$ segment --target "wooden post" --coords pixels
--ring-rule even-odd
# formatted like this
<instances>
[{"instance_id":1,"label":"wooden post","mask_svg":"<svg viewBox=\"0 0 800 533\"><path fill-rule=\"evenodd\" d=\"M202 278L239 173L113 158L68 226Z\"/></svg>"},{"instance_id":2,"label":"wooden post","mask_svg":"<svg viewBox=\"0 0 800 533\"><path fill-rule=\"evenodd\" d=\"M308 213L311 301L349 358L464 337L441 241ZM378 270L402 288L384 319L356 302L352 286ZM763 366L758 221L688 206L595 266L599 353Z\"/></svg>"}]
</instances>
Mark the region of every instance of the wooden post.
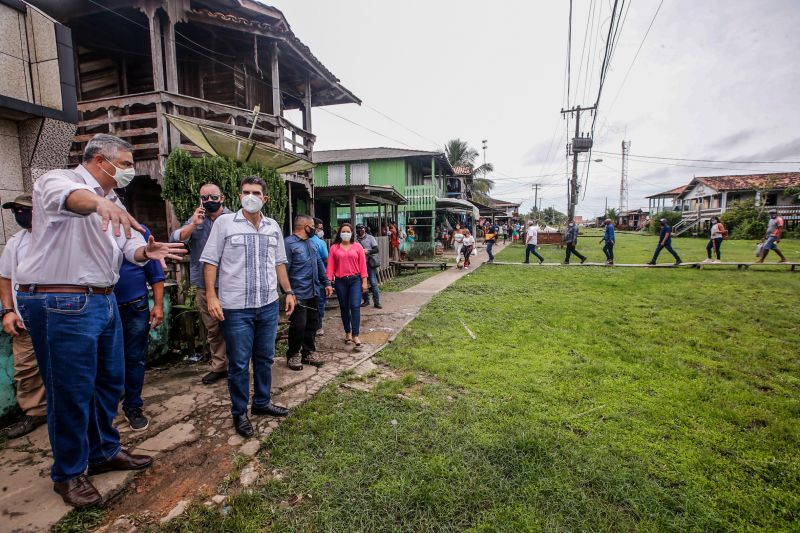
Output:
<instances>
[{"instance_id":1,"label":"wooden post","mask_svg":"<svg viewBox=\"0 0 800 533\"><path fill-rule=\"evenodd\" d=\"M162 27L163 31L164 60L166 76L165 81L166 90L172 93L179 93L175 35L174 22L167 17L166 22ZM170 150L176 149L180 144L180 134L176 127L171 124L168 125L169 137L169 146ZM166 108L168 113L175 114L175 107L171 104L167 104Z\"/></svg>"},{"instance_id":2,"label":"wooden post","mask_svg":"<svg viewBox=\"0 0 800 533\"><path fill-rule=\"evenodd\" d=\"M280 90L279 51L277 40L271 43L271 51L270 55L271 65L271 74L272 94L273 114L278 120L278 125L276 128L277 137L276 144L279 149L284 149L283 129L280 125L280 119L282 116L282 102Z\"/></svg>"},{"instance_id":3,"label":"wooden post","mask_svg":"<svg viewBox=\"0 0 800 533\"><path fill-rule=\"evenodd\" d=\"M312 134L311 99L311 81L310 74L307 74L305 84L304 104L303 123L303 129L308 132Z\"/></svg>"},{"instance_id":4,"label":"wooden post","mask_svg":"<svg viewBox=\"0 0 800 533\"><path fill-rule=\"evenodd\" d=\"M353 226L355 226L356 222L356 197L354 193L351 193L350 198L350 221Z\"/></svg>"},{"instance_id":5,"label":"wooden post","mask_svg":"<svg viewBox=\"0 0 800 533\"><path fill-rule=\"evenodd\" d=\"M292 233L294 229L293 225L292 194L292 182L288 180L287 184L288 200L288 232Z\"/></svg>"},{"instance_id":6,"label":"wooden post","mask_svg":"<svg viewBox=\"0 0 800 533\"><path fill-rule=\"evenodd\" d=\"M155 91L164 91L164 85L163 61L162 48L161 22L157 12L158 8L152 4L149 4L146 9L146 13L149 22L150 38L151 60L152 64L154 88Z\"/></svg>"}]
</instances>

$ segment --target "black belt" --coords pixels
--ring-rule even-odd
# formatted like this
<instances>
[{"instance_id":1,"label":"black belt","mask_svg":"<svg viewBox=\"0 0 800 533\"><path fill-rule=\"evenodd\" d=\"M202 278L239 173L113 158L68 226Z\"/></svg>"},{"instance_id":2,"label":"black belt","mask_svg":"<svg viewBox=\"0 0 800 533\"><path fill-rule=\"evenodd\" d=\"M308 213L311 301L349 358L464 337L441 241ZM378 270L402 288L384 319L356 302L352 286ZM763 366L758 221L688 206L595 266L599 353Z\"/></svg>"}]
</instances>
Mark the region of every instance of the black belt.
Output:
<instances>
[{"instance_id":1,"label":"black belt","mask_svg":"<svg viewBox=\"0 0 800 533\"><path fill-rule=\"evenodd\" d=\"M353 274L353 275L341 277L336 279L346 280L359 279L361 278L360 274Z\"/></svg>"},{"instance_id":2,"label":"black belt","mask_svg":"<svg viewBox=\"0 0 800 533\"><path fill-rule=\"evenodd\" d=\"M120 308L129 306L142 301L148 298L148 297L149 296L145 295L128 302L123 303L119 303L118 306Z\"/></svg>"},{"instance_id":3,"label":"black belt","mask_svg":"<svg viewBox=\"0 0 800 533\"><path fill-rule=\"evenodd\" d=\"M26 284L22 285L18 285L17 289L19 292L46 293L70 293L81 294L79 293L108 295L113 294L114 286L104 287L73 285L49 285Z\"/></svg>"}]
</instances>

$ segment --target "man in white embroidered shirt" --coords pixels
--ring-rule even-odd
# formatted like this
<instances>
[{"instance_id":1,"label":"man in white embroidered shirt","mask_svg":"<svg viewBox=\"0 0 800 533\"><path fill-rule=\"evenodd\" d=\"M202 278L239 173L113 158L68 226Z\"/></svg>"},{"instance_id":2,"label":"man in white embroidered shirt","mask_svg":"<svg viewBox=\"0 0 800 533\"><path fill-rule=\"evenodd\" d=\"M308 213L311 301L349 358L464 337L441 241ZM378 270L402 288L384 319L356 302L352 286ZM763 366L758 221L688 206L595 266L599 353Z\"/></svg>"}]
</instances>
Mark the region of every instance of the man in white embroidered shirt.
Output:
<instances>
[{"instance_id":1,"label":"man in white embroidered shirt","mask_svg":"<svg viewBox=\"0 0 800 533\"><path fill-rule=\"evenodd\" d=\"M48 433L53 453L51 475L55 489L68 505L86 507L100 503L103 499L84 473L87 467L89 476L115 470L143 469L152 463L152 457L130 454L120 446L119 433L112 425L124 387L124 358L120 317L113 291L124 255L130 261L143 266L148 260L177 259L185 252L180 244L156 243L152 237L146 242L138 231L142 228L120 203L113 190L128 185L134 176L132 145L116 137L100 133L88 142L83 155L83 163L74 170L53 170L40 177L33 185L33 222L29 248L17 269L17 308L31 336L46 392Z\"/></svg>"},{"instance_id":2,"label":"man in white embroidered shirt","mask_svg":"<svg viewBox=\"0 0 800 533\"><path fill-rule=\"evenodd\" d=\"M271 403L271 368L273 363L279 310L277 286L279 282L286 295L286 312L291 315L296 303L286 269L286 256L281 228L275 220L262 215L261 210L266 199L266 183L255 175L243 178L240 189L241 209L235 213L221 215L215 223L200 259L203 264L209 314L220 322L227 348L228 364L228 385L232 406L231 411L236 432L245 437L253 436L253 428L246 413L249 397L249 363L253 361L254 389L251 411L253 415L287 416L288 410ZM218 278L218 290L214 285Z\"/></svg>"}]
</instances>

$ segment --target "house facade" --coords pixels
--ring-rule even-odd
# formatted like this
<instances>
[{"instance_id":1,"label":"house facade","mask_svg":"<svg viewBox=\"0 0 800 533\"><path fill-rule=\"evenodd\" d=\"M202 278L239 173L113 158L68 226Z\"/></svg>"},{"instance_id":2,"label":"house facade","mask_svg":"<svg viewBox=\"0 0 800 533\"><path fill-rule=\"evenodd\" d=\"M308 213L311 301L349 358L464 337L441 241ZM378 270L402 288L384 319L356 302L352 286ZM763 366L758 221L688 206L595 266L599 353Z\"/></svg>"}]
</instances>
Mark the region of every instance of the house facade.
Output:
<instances>
[{"instance_id":1,"label":"house facade","mask_svg":"<svg viewBox=\"0 0 800 533\"><path fill-rule=\"evenodd\" d=\"M136 218L150 226L156 236L165 239L168 231L180 224L160 196L165 160L173 149L182 148L200 156L203 152L166 119L165 112L201 126L212 127L311 159L315 141L311 121L311 107L360 102L313 54L292 30L281 11L253 0L103 0L102 5L90 0L30 0L71 29L79 115L78 129L70 155L72 163L77 163L87 140L97 133L112 133L134 144L137 177L122 195ZM313 208L311 171L284 174L292 204L288 212ZM256 119L253 112L256 105L260 110Z\"/></svg>"},{"instance_id":2,"label":"house facade","mask_svg":"<svg viewBox=\"0 0 800 533\"><path fill-rule=\"evenodd\" d=\"M313 159L316 166L314 174L316 200L315 211L331 229L344 222L365 223L376 235L387 221L394 221L401 227L414 227L417 243L432 246L442 226L451 227L457 222L464 223L474 221L475 206L466 200L466 181L460 181L465 176L456 176L444 153L388 148L316 151ZM332 194L339 190L343 195L349 190L355 191L353 207L340 202L328 202L322 198L344 197ZM396 193L397 205L381 204L378 196L387 198ZM459 182L457 188L453 179ZM365 187L372 187L368 193Z\"/></svg>"}]
</instances>

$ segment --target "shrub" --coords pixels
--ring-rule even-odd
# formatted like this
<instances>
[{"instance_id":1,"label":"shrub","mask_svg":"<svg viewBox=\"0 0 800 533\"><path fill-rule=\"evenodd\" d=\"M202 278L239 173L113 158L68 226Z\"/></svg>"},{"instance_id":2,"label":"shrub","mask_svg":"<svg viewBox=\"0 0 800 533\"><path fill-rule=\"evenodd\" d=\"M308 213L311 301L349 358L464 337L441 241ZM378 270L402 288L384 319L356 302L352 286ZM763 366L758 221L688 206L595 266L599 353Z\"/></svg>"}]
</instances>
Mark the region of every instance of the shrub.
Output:
<instances>
[{"instance_id":1,"label":"shrub","mask_svg":"<svg viewBox=\"0 0 800 533\"><path fill-rule=\"evenodd\" d=\"M720 216L721 221L729 231L732 238L737 239L757 239L762 237L766 231L768 216L765 210L756 206L754 200L748 200L731 204L726 211Z\"/></svg>"},{"instance_id":2,"label":"shrub","mask_svg":"<svg viewBox=\"0 0 800 533\"><path fill-rule=\"evenodd\" d=\"M668 211L663 211L656 214L651 217L650 226L650 231L654 234L658 235L661 229L660 222L659 222L662 218L666 218L670 226L675 226L681 219L683 215L679 212L670 210Z\"/></svg>"}]
</instances>

